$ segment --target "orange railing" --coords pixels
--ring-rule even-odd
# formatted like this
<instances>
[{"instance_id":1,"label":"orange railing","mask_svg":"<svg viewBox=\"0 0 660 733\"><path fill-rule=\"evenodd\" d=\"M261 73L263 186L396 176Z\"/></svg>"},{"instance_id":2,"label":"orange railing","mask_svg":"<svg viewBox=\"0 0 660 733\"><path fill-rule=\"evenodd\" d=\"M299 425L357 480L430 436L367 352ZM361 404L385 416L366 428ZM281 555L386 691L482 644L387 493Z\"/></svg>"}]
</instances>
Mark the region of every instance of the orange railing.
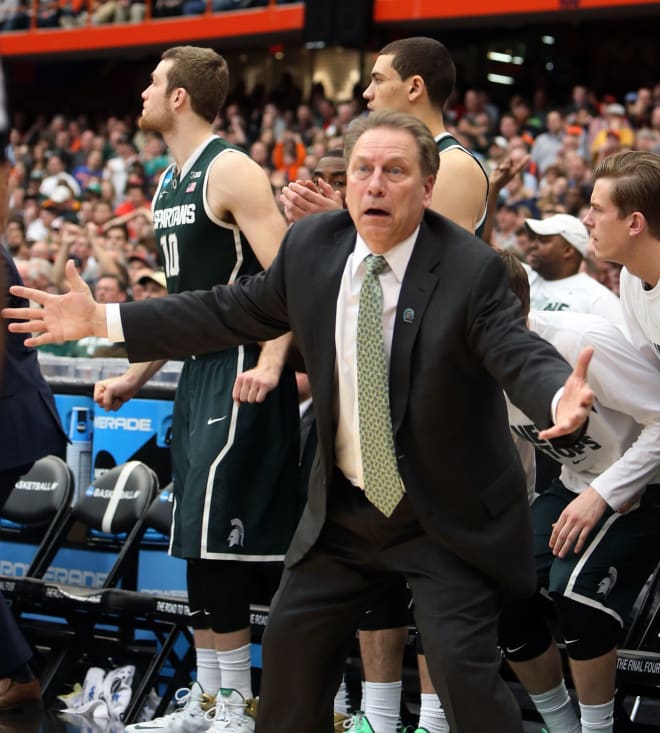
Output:
<instances>
[{"instance_id":1,"label":"orange railing","mask_svg":"<svg viewBox=\"0 0 660 733\"><path fill-rule=\"evenodd\" d=\"M268 0L265 6L213 12L213 0L201 0L205 7L202 12L194 15L179 15L159 18L155 16L156 0L145 0L144 18L142 22L113 22L102 24L93 24L92 17L94 0L84 0L88 12L82 14L82 24L67 28L61 26L48 28L39 27L39 10L46 6L45 0L30 0L30 28L22 30L0 32L0 56L23 56L67 52L77 52L108 48L122 48L175 43L184 40L192 42L222 37L272 35L302 32L304 17L304 6L302 2L288 2L284 4L283 0Z\"/></svg>"}]
</instances>

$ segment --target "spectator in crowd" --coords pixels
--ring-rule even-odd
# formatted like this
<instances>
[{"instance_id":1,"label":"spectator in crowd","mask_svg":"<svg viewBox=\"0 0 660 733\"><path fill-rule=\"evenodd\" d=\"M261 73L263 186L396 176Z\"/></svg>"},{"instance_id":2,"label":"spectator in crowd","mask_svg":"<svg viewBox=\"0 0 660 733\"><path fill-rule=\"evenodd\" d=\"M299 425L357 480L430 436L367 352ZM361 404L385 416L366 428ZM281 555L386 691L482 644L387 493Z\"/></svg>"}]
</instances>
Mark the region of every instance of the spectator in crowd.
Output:
<instances>
[{"instance_id":1,"label":"spectator in crowd","mask_svg":"<svg viewBox=\"0 0 660 733\"><path fill-rule=\"evenodd\" d=\"M52 199L57 188L63 185L67 187L75 197L80 196L81 192L80 185L74 176L66 170L64 161L61 153L55 152L51 152L47 157L47 174L43 179L39 188L40 195L48 199Z\"/></svg>"},{"instance_id":2,"label":"spectator in crowd","mask_svg":"<svg viewBox=\"0 0 660 733\"><path fill-rule=\"evenodd\" d=\"M605 108L604 121L602 128L593 139L591 147L592 160L602 159L604 152L609 151L608 145L612 145L612 139L616 139L619 145L623 148L631 148L634 143L634 133L627 118L624 106L616 102L608 104Z\"/></svg>"},{"instance_id":3,"label":"spectator in crowd","mask_svg":"<svg viewBox=\"0 0 660 733\"><path fill-rule=\"evenodd\" d=\"M79 185L81 191L85 191L91 180L100 181L103 175L103 162L102 153L98 150L93 149L88 152L83 165L76 166L73 170L73 175Z\"/></svg>"},{"instance_id":4,"label":"spectator in crowd","mask_svg":"<svg viewBox=\"0 0 660 733\"><path fill-rule=\"evenodd\" d=\"M532 160L537 167L540 176L543 176L548 167L556 163L563 145L563 141L565 136L565 121L562 113L559 109L555 109L548 112L546 119L546 123L547 131L540 134L535 138L531 150L531 156Z\"/></svg>"},{"instance_id":5,"label":"spectator in crowd","mask_svg":"<svg viewBox=\"0 0 660 733\"><path fill-rule=\"evenodd\" d=\"M134 300L140 300L158 297L161 297L167 294L167 284L165 275L162 270L154 270L141 275L136 282L140 286L139 295L136 299L134 290Z\"/></svg>"},{"instance_id":6,"label":"spectator in crowd","mask_svg":"<svg viewBox=\"0 0 660 733\"><path fill-rule=\"evenodd\" d=\"M518 209L516 205L505 202L498 205L495 215L495 223L490 242L497 249L517 251L517 242L516 231L520 225L520 221Z\"/></svg>"},{"instance_id":7,"label":"spectator in crowd","mask_svg":"<svg viewBox=\"0 0 660 733\"><path fill-rule=\"evenodd\" d=\"M589 235L584 225L575 217L565 214L557 214L544 219L525 219L532 239L532 246L528 253L531 308L538 311L573 311L599 315L618 327L623 328L620 302L613 293L579 270L583 260L588 254Z\"/></svg>"},{"instance_id":8,"label":"spectator in crowd","mask_svg":"<svg viewBox=\"0 0 660 733\"><path fill-rule=\"evenodd\" d=\"M5 231L5 239L7 248L14 259L23 259L29 256L29 246L26 237L25 225L22 219L18 216L14 216L7 220Z\"/></svg>"}]
</instances>

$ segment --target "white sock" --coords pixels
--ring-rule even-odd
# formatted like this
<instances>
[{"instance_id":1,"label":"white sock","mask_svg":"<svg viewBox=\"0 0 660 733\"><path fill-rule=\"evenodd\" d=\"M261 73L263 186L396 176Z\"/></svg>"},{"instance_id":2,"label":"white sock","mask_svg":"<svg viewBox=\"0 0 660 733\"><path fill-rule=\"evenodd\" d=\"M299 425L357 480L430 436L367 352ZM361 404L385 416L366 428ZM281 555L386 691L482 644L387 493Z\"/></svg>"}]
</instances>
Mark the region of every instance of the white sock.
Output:
<instances>
[{"instance_id":1,"label":"white sock","mask_svg":"<svg viewBox=\"0 0 660 733\"><path fill-rule=\"evenodd\" d=\"M205 693L215 695L221 684L221 674L215 649L201 648L196 648L196 666L197 672L196 677L197 681Z\"/></svg>"},{"instance_id":2,"label":"white sock","mask_svg":"<svg viewBox=\"0 0 660 733\"><path fill-rule=\"evenodd\" d=\"M449 733L450 729L445 713L439 698L436 693L422 693L420 697L420 707L418 728L422 728L431 733Z\"/></svg>"},{"instance_id":3,"label":"white sock","mask_svg":"<svg viewBox=\"0 0 660 733\"><path fill-rule=\"evenodd\" d=\"M349 703L348 690L346 685L345 676L342 676L341 682L334 699L334 712L344 715L349 715Z\"/></svg>"},{"instance_id":4,"label":"white sock","mask_svg":"<svg viewBox=\"0 0 660 733\"><path fill-rule=\"evenodd\" d=\"M400 714L402 681L387 683L374 683L366 681L364 687L363 705L362 709L375 733L396 733Z\"/></svg>"},{"instance_id":5,"label":"white sock","mask_svg":"<svg viewBox=\"0 0 660 733\"><path fill-rule=\"evenodd\" d=\"M613 733L613 722L614 700L614 699L606 703L597 705L584 705L580 703L581 721L582 725L581 729L581 733L590 733L595 730L601 733Z\"/></svg>"},{"instance_id":6,"label":"white sock","mask_svg":"<svg viewBox=\"0 0 660 733\"><path fill-rule=\"evenodd\" d=\"M562 680L561 684L557 687L540 694L530 695L531 699L544 721L549 733L581 733L580 723L575 712L564 681Z\"/></svg>"},{"instance_id":7,"label":"white sock","mask_svg":"<svg viewBox=\"0 0 660 733\"><path fill-rule=\"evenodd\" d=\"M221 672L221 684L218 686L226 689L234 689L241 693L245 698L253 698L251 679L251 647L249 643L242 647L228 651L216 651L217 659Z\"/></svg>"}]
</instances>

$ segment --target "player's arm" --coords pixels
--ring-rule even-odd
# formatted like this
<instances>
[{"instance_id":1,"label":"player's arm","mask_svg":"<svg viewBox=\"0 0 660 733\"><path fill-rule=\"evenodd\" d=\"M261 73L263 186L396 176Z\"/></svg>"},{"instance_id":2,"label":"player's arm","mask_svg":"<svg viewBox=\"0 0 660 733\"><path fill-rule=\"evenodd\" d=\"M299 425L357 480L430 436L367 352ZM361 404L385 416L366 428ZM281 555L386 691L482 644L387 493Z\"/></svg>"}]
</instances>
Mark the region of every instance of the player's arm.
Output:
<instances>
[{"instance_id":1,"label":"player's arm","mask_svg":"<svg viewBox=\"0 0 660 733\"><path fill-rule=\"evenodd\" d=\"M234 384L233 395L234 400L241 402L263 402L269 392L277 386L285 364L292 338L290 332L274 340L264 343L256 367L238 375Z\"/></svg>"},{"instance_id":2,"label":"player's arm","mask_svg":"<svg viewBox=\"0 0 660 733\"><path fill-rule=\"evenodd\" d=\"M231 152L223 154L217 157L210 170L207 192L207 198L214 215L224 221L236 223L249 242L262 267L267 268L273 260L286 233L287 225L276 205L269 180L261 167L245 155Z\"/></svg>"},{"instance_id":3,"label":"player's arm","mask_svg":"<svg viewBox=\"0 0 660 733\"><path fill-rule=\"evenodd\" d=\"M590 382L598 395L600 405L630 416L643 428L638 437L618 459L592 481L591 485L567 506L555 523L550 541L554 554L564 557L573 546L576 553L581 550L589 533L608 507L620 512L625 512L635 505L648 484L654 481L660 466L660 396L657 389L657 372L625 339L616 329L612 327L612 336L608 337L606 333L590 333L590 342L594 344L596 356L590 370Z\"/></svg>"},{"instance_id":4,"label":"player's arm","mask_svg":"<svg viewBox=\"0 0 660 733\"><path fill-rule=\"evenodd\" d=\"M480 218L484 212L487 190L487 179L479 165L471 156L459 149L444 152L441 156L440 166L433 192L431 208L473 233Z\"/></svg>"},{"instance_id":5,"label":"player's arm","mask_svg":"<svg viewBox=\"0 0 660 733\"><path fill-rule=\"evenodd\" d=\"M124 403L131 399L166 362L166 360L132 364L124 374L98 381L94 387L94 400L99 406L107 411L119 409Z\"/></svg>"},{"instance_id":6,"label":"player's arm","mask_svg":"<svg viewBox=\"0 0 660 733\"><path fill-rule=\"evenodd\" d=\"M216 159L210 171L207 198L214 214L223 220L233 220L245 235L261 265L266 268L271 264L286 233L287 225L276 205L268 179L262 168L243 154L226 153ZM292 339L290 333L264 344L256 367L239 375L234 386L234 399L249 402L262 402L268 393L277 386Z\"/></svg>"}]
</instances>

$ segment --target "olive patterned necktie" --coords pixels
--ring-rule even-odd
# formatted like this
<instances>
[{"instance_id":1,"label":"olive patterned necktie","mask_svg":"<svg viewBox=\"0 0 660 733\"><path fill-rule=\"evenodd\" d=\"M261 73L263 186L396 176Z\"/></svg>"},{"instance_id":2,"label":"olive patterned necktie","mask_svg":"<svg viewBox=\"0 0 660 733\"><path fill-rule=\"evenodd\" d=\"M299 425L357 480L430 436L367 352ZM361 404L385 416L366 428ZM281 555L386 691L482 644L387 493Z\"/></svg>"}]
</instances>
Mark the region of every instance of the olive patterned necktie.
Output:
<instances>
[{"instance_id":1,"label":"olive patterned necktie","mask_svg":"<svg viewBox=\"0 0 660 733\"><path fill-rule=\"evenodd\" d=\"M359 304L357 334L357 369L359 430L364 479L364 490L367 497L385 516L390 517L404 493L396 462L389 401L388 370L384 345L382 318L382 291L378 275L389 266L383 256L369 254L366 258L366 270L361 286Z\"/></svg>"}]
</instances>

